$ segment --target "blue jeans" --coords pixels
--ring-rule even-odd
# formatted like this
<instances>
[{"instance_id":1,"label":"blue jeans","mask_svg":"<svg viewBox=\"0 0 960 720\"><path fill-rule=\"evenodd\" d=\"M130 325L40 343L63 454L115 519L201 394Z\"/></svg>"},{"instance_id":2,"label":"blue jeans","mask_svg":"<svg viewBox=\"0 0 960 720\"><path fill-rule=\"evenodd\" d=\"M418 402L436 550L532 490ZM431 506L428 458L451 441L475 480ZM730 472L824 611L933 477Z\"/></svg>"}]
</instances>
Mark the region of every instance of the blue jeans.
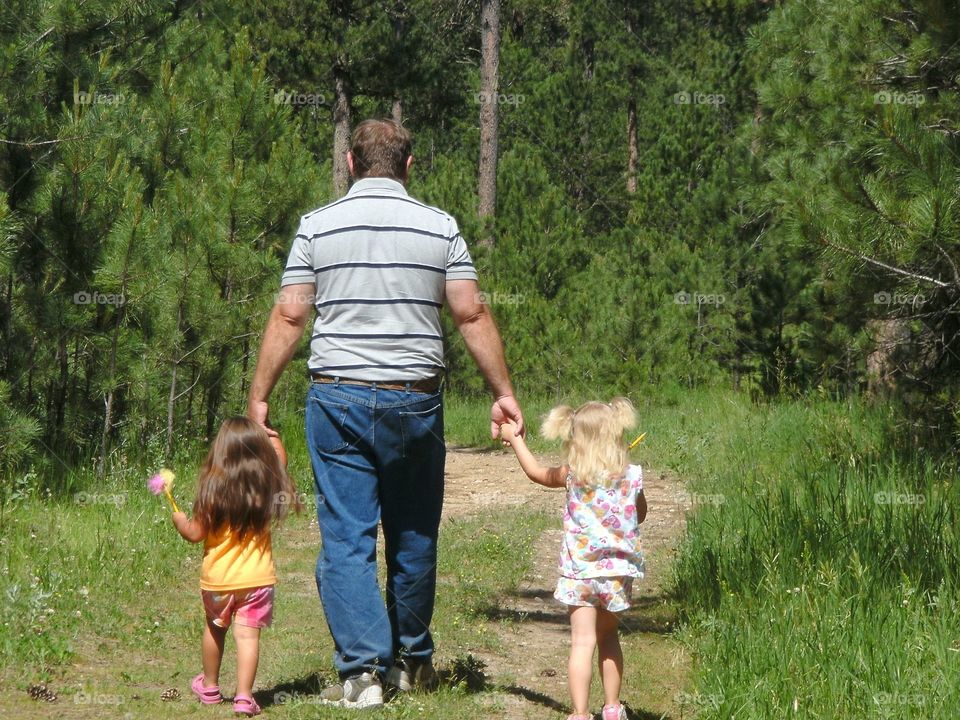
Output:
<instances>
[{"instance_id":1,"label":"blue jeans","mask_svg":"<svg viewBox=\"0 0 960 720\"><path fill-rule=\"evenodd\" d=\"M312 383L307 397L306 433L315 479L317 509L322 545L316 568L317 588L335 646L334 663L342 678L366 671L385 672L397 658L430 659L434 648L429 628L433 613L436 584L437 538L443 499L445 454L442 395L350 385ZM386 602L380 590L377 574L376 551L378 524L382 524L386 564Z\"/></svg>"}]
</instances>

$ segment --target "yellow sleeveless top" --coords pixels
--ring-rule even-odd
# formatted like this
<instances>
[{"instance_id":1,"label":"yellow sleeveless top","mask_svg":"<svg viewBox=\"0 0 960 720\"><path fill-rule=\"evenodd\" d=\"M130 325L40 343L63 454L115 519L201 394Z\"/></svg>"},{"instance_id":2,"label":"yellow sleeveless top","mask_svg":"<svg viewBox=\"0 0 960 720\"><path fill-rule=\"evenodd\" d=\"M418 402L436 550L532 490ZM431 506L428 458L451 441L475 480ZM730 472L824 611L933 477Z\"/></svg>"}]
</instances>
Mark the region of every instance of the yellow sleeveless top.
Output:
<instances>
[{"instance_id":1,"label":"yellow sleeveless top","mask_svg":"<svg viewBox=\"0 0 960 720\"><path fill-rule=\"evenodd\" d=\"M272 554L271 536L269 532L259 535L249 535L242 543L232 530L225 526L208 534L205 540L204 553L201 569L200 589L216 591L228 591L276 584L276 574Z\"/></svg>"}]
</instances>

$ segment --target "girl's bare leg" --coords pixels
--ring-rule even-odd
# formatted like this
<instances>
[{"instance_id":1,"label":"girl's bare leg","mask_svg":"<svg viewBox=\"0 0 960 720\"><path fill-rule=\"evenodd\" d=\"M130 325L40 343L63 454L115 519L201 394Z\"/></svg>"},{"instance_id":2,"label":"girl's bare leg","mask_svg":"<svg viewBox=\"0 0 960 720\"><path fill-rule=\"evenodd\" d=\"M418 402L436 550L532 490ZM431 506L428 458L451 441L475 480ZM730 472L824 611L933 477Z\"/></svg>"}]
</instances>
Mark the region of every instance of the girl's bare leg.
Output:
<instances>
[{"instance_id":1,"label":"girl's bare leg","mask_svg":"<svg viewBox=\"0 0 960 720\"><path fill-rule=\"evenodd\" d=\"M253 686L257 671L259 656L259 644L260 628L250 627L235 623L234 628L234 635L237 647L237 694L252 696Z\"/></svg>"},{"instance_id":2,"label":"girl's bare leg","mask_svg":"<svg viewBox=\"0 0 960 720\"><path fill-rule=\"evenodd\" d=\"M568 668L568 681L574 713L587 715L589 711L589 695L592 672L592 661L597 642L597 609L592 607L575 607L570 612L571 636L571 647Z\"/></svg>"},{"instance_id":3,"label":"girl's bare leg","mask_svg":"<svg viewBox=\"0 0 960 720\"><path fill-rule=\"evenodd\" d=\"M597 609L597 622L598 663L603 685L605 704L618 704L623 673L623 657L618 634L618 619L615 614L603 609Z\"/></svg>"},{"instance_id":4,"label":"girl's bare leg","mask_svg":"<svg viewBox=\"0 0 960 720\"><path fill-rule=\"evenodd\" d=\"M213 687L219 685L219 675L224 648L226 630L215 625L207 619L202 641L202 661L204 676L203 687Z\"/></svg>"}]
</instances>

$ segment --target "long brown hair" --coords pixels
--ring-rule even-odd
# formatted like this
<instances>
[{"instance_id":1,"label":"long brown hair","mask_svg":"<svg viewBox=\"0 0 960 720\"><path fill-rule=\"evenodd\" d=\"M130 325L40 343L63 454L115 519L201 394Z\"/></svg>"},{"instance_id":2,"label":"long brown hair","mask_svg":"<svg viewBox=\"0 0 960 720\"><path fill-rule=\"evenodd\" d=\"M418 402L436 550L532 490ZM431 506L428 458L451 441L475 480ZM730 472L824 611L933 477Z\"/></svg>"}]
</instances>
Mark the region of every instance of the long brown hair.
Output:
<instances>
[{"instance_id":1,"label":"long brown hair","mask_svg":"<svg viewBox=\"0 0 960 720\"><path fill-rule=\"evenodd\" d=\"M292 505L299 512L300 506L295 487L284 469L264 428L246 417L236 416L224 421L209 451L199 476L199 487L193 510L193 516L209 533L227 526L241 538L268 531L272 524L283 519Z\"/></svg>"}]
</instances>

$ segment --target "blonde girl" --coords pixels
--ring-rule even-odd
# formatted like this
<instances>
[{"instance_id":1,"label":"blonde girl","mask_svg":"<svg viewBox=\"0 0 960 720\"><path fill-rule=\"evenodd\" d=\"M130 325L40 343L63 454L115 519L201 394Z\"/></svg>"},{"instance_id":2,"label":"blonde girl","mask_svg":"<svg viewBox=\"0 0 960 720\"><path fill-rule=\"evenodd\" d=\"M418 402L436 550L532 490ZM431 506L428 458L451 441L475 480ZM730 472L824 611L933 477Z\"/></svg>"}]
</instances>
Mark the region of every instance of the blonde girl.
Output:
<instances>
[{"instance_id":1,"label":"blonde girl","mask_svg":"<svg viewBox=\"0 0 960 720\"><path fill-rule=\"evenodd\" d=\"M563 440L563 466L546 468L535 459L512 423L501 426L503 441L514 449L522 468L531 480L547 487L565 487L564 537L559 562L560 577L553 597L568 606L572 638L568 669L568 682L574 711L567 720L589 720L589 692L592 676L592 658L596 648L604 695L603 720L627 720L626 711L619 698L623 673L623 657L619 641L617 614L629 608L632 581L645 575L638 527L647 514L640 466L629 465L623 432L635 424L635 410L628 399L620 397L607 402L589 402L574 410L568 406L553 408L542 425L543 437Z\"/></svg>"},{"instance_id":2,"label":"blonde girl","mask_svg":"<svg viewBox=\"0 0 960 720\"><path fill-rule=\"evenodd\" d=\"M258 665L260 629L271 625L276 577L272 555L271 526L285 516L290 506L299 507L295 490L262 426L243 417L232 417L223 423L202 467L191 520L182 512L173 514L173 523L183 538L194 543L205 542L200 584L206 620L202 644L203 671L192 680L191 690L203 704L219 704L223 699L218 685L226 632L233 621L237 653L237 686L233 706L234 713L251 716L261 713L252 691Z\"/></svg>"}]
</instances>

